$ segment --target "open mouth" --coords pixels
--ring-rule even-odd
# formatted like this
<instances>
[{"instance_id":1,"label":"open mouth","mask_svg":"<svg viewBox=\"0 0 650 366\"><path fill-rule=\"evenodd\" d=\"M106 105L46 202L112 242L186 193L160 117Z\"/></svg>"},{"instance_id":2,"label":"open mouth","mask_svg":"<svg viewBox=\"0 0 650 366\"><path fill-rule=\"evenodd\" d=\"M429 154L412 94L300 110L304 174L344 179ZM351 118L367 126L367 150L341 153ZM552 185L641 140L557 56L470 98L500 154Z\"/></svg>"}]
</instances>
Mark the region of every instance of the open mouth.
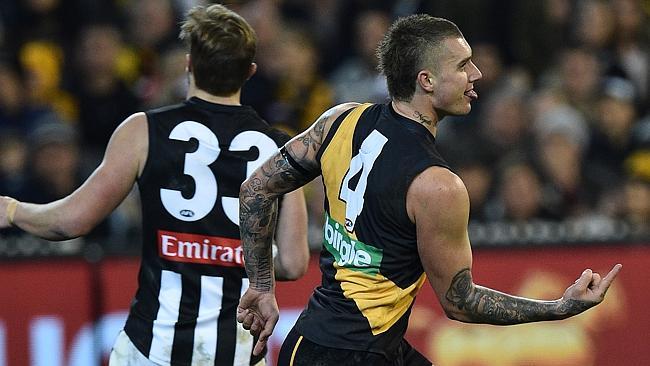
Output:
<instances>
[{"instance_id":1,"label":"open mouth","mask_svg":"<svg viewBox=\"0 0 650 366\"><path fill-rule=\"evenodd\" d=\"M466 96L473 100L478 99L478 94L472 89L469 90L464 93L465 97Z\"/></svg>"}]
</instances>

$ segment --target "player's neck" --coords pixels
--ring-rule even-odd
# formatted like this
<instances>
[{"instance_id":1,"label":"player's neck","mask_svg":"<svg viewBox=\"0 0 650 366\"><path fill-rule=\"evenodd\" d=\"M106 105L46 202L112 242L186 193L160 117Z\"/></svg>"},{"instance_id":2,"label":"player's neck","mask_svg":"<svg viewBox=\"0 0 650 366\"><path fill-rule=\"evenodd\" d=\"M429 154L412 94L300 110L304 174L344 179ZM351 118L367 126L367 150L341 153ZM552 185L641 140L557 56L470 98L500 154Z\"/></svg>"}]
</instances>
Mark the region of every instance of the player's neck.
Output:
<instances>
[{"instance_id":1,"label":"player's neck","mask_svg":"<svg viewBox=\"0 0 650 366\"><path fill-rule=\"evenodd\" d=\"M437 125L438 119L435 113L431 109L431 107L427 108L425 104L416 102L415 98L409 102L394 100L392 102L393 109L399 114L416 122L419 123L429 130L434 137L436 136Z\"/></svg>"},{"instance_id":2,"label":"player's neck","mask_svg":"<svg viewBox=\"0 0 650 366\"><path fill-rule=\"evenodd\" d=\"M197 97L201 99L212 103L226 105L241 105L240 97L241 95L241 90L238 90L236 93L229 96L216 96L194 86L191 84L187 94L187 99L193 97Z\"/></svg>"}]
</instances>

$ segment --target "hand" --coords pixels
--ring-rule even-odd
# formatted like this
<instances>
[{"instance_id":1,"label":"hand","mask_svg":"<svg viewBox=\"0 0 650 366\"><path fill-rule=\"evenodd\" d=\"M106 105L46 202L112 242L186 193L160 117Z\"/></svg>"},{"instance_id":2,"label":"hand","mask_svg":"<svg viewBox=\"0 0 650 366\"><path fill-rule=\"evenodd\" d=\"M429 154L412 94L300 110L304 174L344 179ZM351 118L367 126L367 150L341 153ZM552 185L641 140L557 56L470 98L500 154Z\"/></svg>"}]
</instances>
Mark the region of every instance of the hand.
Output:
<instances>
[{"instance_id":1,"label":"hand","mask_svg":"<svg viewBox=\"0 0 650 366\"><path fill-rule=\"evenodd\" d=\"M273 292L262 292L249 288L241 298L237 311L237 321L242 324L245 329L249 330L252 335L259 337L253 351L253 355L259 355L263 351L270 336L279 318L279 309Z\"/></svg>"},{"instance_id":2,"label":"hand","mask_svg":"<svg viewBox=\"0 0 650 366\"><path fill-rule=\"evenodd\" d=\"M562 299L569 308L566 309L570 313L577 314L603 301L606 293L614 279L622 267L622 264L616 264L608 274L603 279L598 273L594 273L591 269L586 269L573 285L567 288Z\"/></svg>"}]
</instances>

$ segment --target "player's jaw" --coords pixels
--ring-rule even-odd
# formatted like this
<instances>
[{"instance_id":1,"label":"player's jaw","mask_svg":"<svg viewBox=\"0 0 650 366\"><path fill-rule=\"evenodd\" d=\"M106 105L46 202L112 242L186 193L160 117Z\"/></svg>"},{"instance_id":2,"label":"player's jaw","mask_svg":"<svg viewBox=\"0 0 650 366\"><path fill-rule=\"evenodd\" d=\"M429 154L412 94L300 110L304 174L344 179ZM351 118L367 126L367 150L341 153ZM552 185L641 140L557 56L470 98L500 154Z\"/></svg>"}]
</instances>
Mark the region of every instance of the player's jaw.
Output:
<instances>
[{"instance_id":1,"label":"player's jaw","mask_svg":"<svg viewBox=\"0 0 650 366\"><path fill-rule=\"evenodd\" d=\"M434 108L440 118L449 115L467 115L471 110L471 103L478 98L478 93L474 90L473 85L466 85L463 87L454 88L455 90L444 95L436 101L434 101Z\"/></svg>"}]
</instances>

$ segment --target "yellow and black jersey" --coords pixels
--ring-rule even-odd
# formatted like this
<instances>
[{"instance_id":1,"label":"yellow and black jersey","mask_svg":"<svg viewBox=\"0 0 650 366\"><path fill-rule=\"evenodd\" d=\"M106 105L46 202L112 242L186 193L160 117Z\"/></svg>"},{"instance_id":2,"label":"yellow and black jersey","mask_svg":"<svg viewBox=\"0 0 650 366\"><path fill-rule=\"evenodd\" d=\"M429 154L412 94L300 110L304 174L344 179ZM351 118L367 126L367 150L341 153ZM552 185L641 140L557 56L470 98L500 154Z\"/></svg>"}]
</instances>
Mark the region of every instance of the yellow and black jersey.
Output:
<instances>
[{"instance_id":1,"label":"yellow and black jersey","mask_svg":"<svg viewBox=\"0 0 650 366\"><path fill-rule=\"evenodd\" d=\"M322 283L314 292L296 325L300 333L313 342L329 347L358 350L367 350L391 356L405 333L411 308L417 293L425 281L425 274L418 255L415 226L408 217L406 207L406 193L413 179L429 166L448 166L436 150L434 136L422 125L396 113L389 104L363 104L346 112L335 121L318 154L325 190L325 217L323 244L320 259Z\"/></svg>"}]
</instances>

